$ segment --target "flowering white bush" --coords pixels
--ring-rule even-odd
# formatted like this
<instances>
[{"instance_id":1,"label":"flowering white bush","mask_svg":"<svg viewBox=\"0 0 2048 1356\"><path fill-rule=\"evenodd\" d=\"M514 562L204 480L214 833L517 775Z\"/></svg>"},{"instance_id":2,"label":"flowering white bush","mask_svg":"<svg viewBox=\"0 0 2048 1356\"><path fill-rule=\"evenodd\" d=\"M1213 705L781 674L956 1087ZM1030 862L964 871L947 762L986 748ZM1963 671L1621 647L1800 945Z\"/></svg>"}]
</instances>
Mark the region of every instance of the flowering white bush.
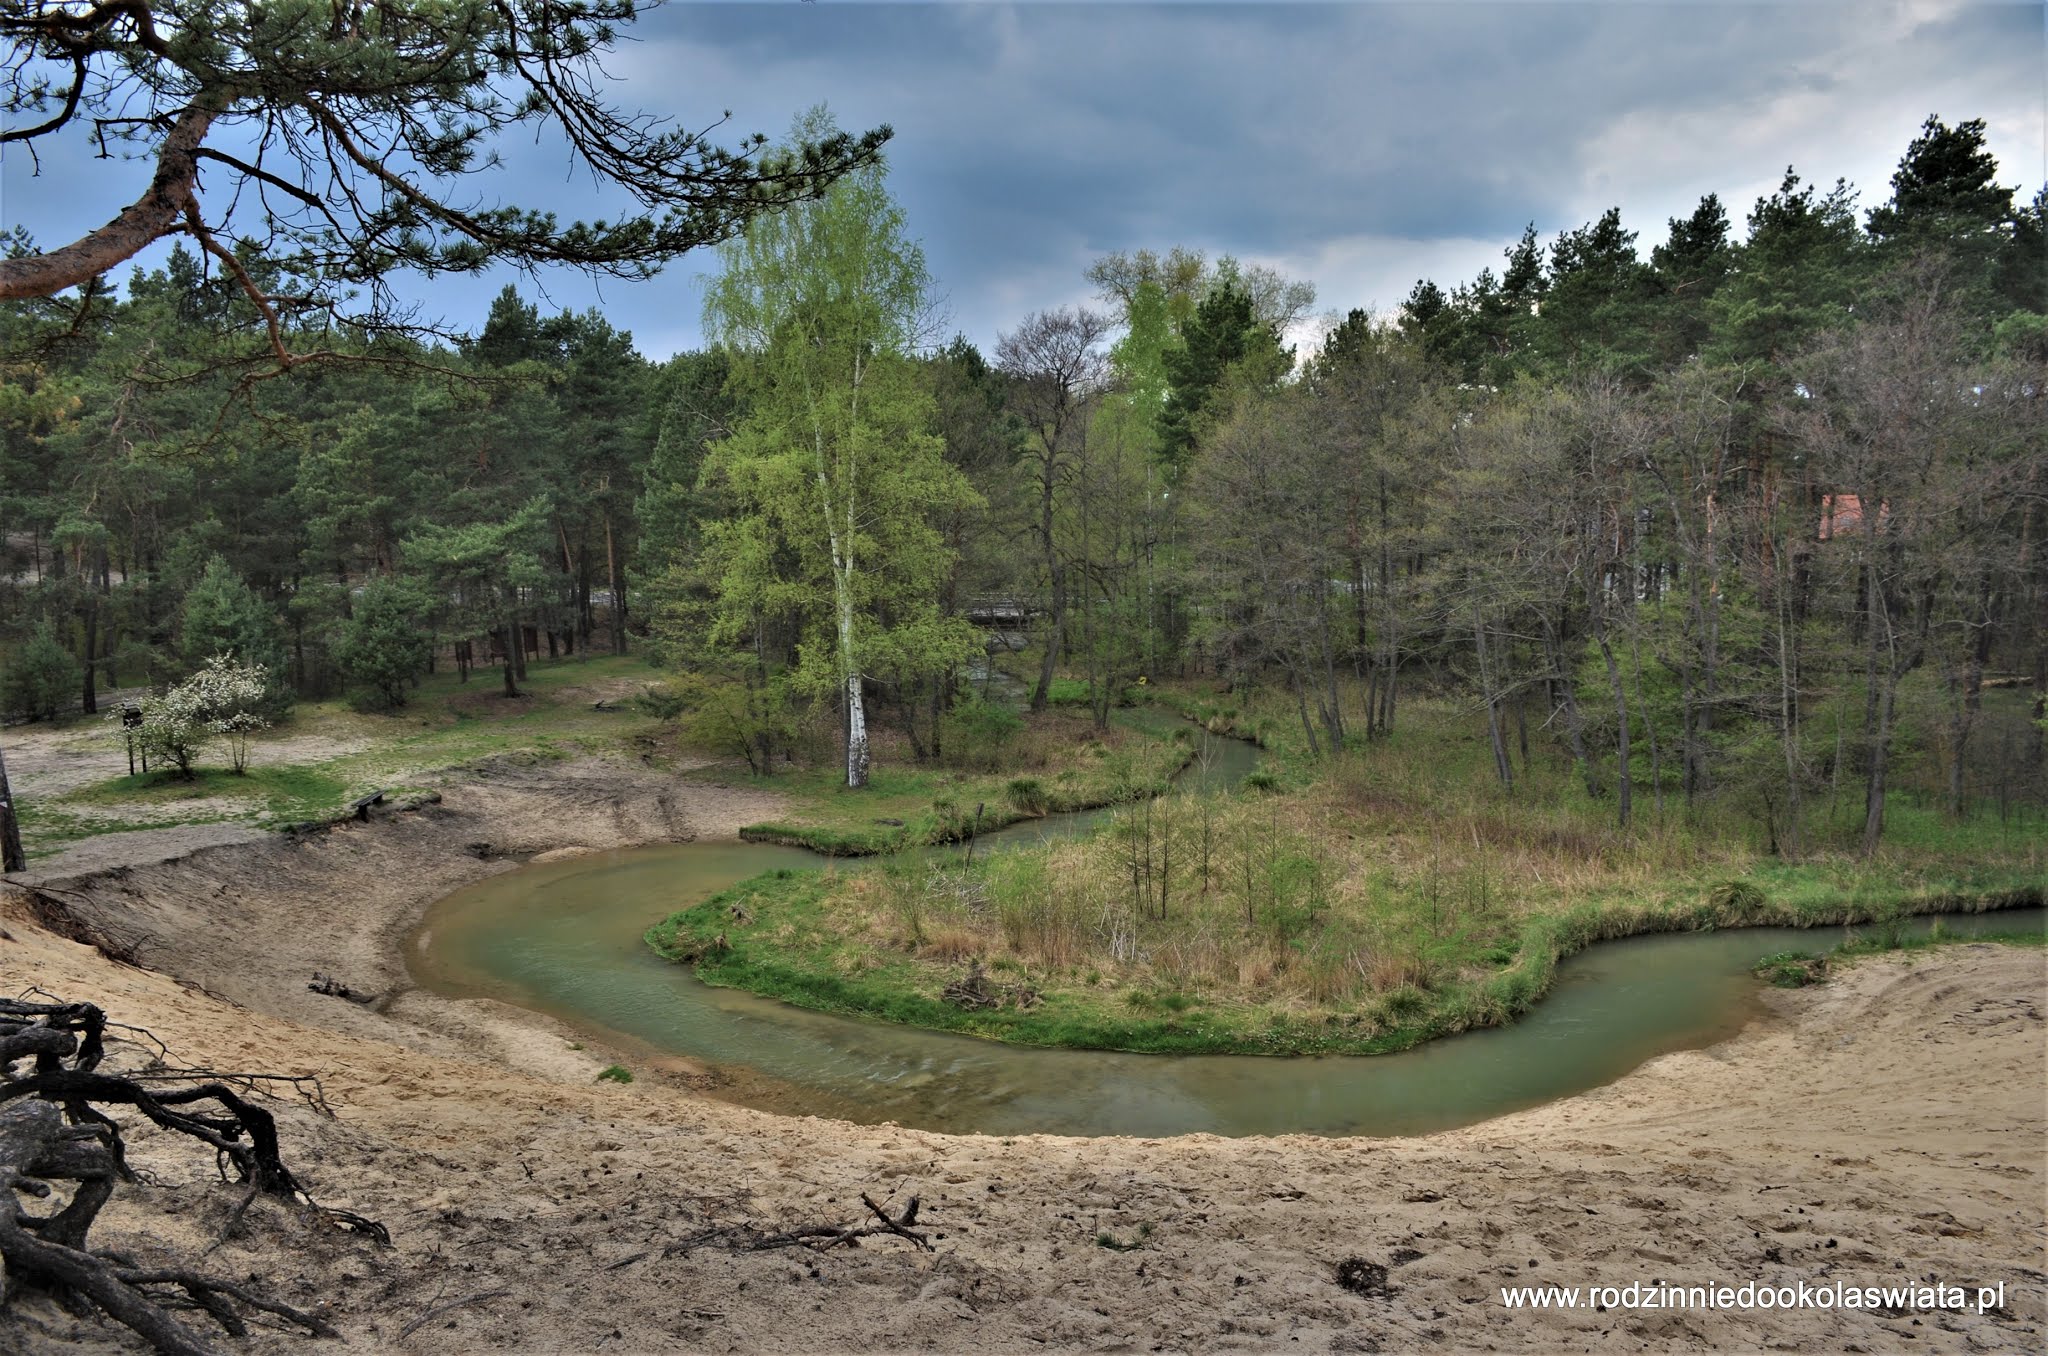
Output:
<instances>
[{"instance_id":1,"label":"flowering white bush","mask_svg":"<svg viewBox=\"0 0 2048 1356\"><path fill-rule=\"evenodd\" d=\"M266 665L237 665L229 655L215 655L178 689L194 689L196 706L208 731L228 738L234 772L239 776L246 771L249 734L269 727L269 721L257 713L266 698Z\"/></svg>"},{"instance_id":2,"label":"flowering white bush","mask_svg":"<svg viewBox=\"0 0 2048 1356\"><path fill-rule=\"evenodd\" d=\"M235 774L246 772L248 735L268 727L268 721L256 712L265 695L265 665L237 665L229 655L216 655L189 678L159 694L146 695L140 703L142 722L138 739L146 755L171 763L189 780L193 761L211 737L227 737Z\"/></svg>"}]
</instances>

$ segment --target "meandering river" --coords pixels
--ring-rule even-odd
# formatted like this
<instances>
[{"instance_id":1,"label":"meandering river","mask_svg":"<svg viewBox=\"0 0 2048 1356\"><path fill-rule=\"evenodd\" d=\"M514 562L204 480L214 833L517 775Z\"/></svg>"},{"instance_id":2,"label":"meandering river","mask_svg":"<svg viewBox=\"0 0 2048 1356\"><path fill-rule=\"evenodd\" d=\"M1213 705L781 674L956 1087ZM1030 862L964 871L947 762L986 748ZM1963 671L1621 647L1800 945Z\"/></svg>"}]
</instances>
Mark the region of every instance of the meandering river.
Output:
<instances>
[{"instance_id":1,"label":"meandering river","mask_svg":"<svg viewBox=\"0 0 2048 1356\"><path fill-rule=\"evenodd\" d=\"M1560 964L1553 991L1517 1024L1434 1041L1400 1054L1365 1057L1165 1056L1027 1048L874 1021L816 1013L697 981L687 968L658 959L641 941L650 924L745 878L779 867L857 869L799 849L730 843L690 843L609 852L526 867L480 882L435 904L407 949L418 982L443 994L493 997L552 1015L651 1061L679 1054L715 1067L726 1077L720 1095L772 1111L901 1124L957 1133L1163 1136L1186 1133L1407 1135L1463 1125L1602 1086L1659 1054L1721 1041L1759 1014L1761 988L1749 969L1762 956L1785 949L1823 950L1842 938L1843 929L1760 928L1650 936L1602 943ZM1962 934L2044 928L2043 909L1942 917L1945 928ZM1029 822L983 838L976 851L1089 828L1100 813ZM1217 740L1200 781L1233 784L1254 764L1250 747Z\"/></svg>"}]
</instances>

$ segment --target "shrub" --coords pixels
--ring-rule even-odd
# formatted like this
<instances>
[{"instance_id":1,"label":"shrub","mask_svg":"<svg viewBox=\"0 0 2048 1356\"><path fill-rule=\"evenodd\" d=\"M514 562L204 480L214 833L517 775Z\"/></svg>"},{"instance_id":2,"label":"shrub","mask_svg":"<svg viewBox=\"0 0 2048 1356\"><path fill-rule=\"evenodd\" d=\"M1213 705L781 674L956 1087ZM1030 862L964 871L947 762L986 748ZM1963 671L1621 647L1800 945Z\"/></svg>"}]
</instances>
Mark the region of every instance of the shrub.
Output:
<instances>
[{"instance_id":1,"label":"shrub","mask_svg":"<svg viewBox=\"0 0 2048 1356\"><path fill-rule=\"evenodd\" d=\"M1037 814L1045 812L1049 804L1049 799L1043 785L1037 778L1019 777L1011 780L1005 787L1005 795L1014 807L1027 814Z\"/></svg>"},{"instance_id":2,"label":"shrub","mask_svg":"<svg viewBox=\"0 0 2048 1356\"><path fill-rule=\"evenodd\" d=\"M974 698L956 704L944 720L943 737L948 760L962 767L992 769L999 764L1004 747L1025 727L1022 718L1007 706Z\"/></svg>"},{"instance_id":3,"label":"shrub","mask_svg":"<svg viewBox=\"0 0 2048 1356\"><path fill-rule=\"evenodd\" d=\"M54 638L47 622L39 624L26 643L0 675L0 709L32 720L51 719L78 699L84 674L76 661Z\"/></svg>"},{"instance_id":4,"label":"shrub","mask_svg":"<svg viewBox=\"0 0 2048 1356\"><path fill-rule=\"evenodd\" d=\"M210 731L229 740L233 773L244 774L247 764L248 736L269 726L262 713L269 706L274 693L263 666L236 664L227 655L216 655L180 687L193 690L198 711Z\"/></svg>"},{"instance_id":5,"label":"shrub","mask_svg":"<svg viewBox=\"0 0 2048 1356\"><path fill-rule=\"evenodd\" d=\"M1730 920L1741 920L1753 916L1767 905L1767 898L1759 886L1747 880L1731 879L1716 885L1711 892L1711 901Z\"/></svg>"},{"instance_id":6,"label":"shrub","mask_svg":"<svg viewBox=\"0 0 2048 1356\"><path fill-rule=\"evenodd\" d=\"M639 712L661 721L674 721L680 719L689 707L688 698L674 686L649 684L639 693L629 699L629 704Z\"/></svg>"},{"instance_id":7,"label":"shrub","mask_svg":"<svg viewBox=\"0 0 2048 1356\"><path fill-rule=\"evenodd\" d=\"M269 726L260 711L269 695L262 666L235 664L227 655L215 655L193 676L161 693L145 696L140 704L142 720L138 741L147 756L172 764L189 780L194 759L211 739L224 736L229 742L234 773L246 772L248 735ZM120 728L121 712L111 712L109 718Z\"/></svg>"},{"instance_id":8,"label":"shrub","mask_svg":"<svg viewBox=\"0 0 2048 1356\"><path fill-rule=\"evenodd\" d=\"M1426 1011L1429 1006L1427 996L1422 990L1411 984L1402 984L1383 995L1380 1006L1385 1015L1397 1023L1414 1017Z\"/></svg>"},{"instance_id":9,"label":"shrub","mask_svg":"<svg viewBox=\"0 0 2048 1356\"><path fill-rule=\"evenodd\" d=\"M366 585L354 603L351 616L341 623L334 653L347 682L358 689L353 700L361 709L390 710L404 706L408 690L430 659L432 646L426 623L431 604L422 593L407 584L379 578Z\"/></svg>"},{"instance_id":10,"label":"shrub","mask_svg":"<svg viewBox=\"0 0 2048 1356\"><path fill-rule=\"evenodd\" d=\"M146 759L174 765L182 777L190 779L192 765L212 734L199 707L196 693L180 683L162 693L146 695L140 702L142 721L136 739ZM118 725L122 714L115 712L108 717Z\"/></svg>"},{"instance_id":11,"label":"shrub","mask_svg":"<svg viewBox=\"0 0 2048 1356\"><path fill-rule=\"evenodd\" d=\"M777 675L760 680L706 675L680 677L659 695L650 687L644 709L658 716L672 709L683 715L683 736L698 747L741 756L756 776L772 773L777 756L792 756L802 736L802 722L787 675Z\"/></svg>"},{"instance_id":12,"label":"shrub","mask_svg":"<svg viewBox=\"0 0 2048 1356\"><path fill-rule=\"evenodd\" d=\"M634 1077L630 1070L620 1065L614 1064L607 1067L596 1075L597 1081L609 1081L621 1084L629 1084L634 1081Z\"/></svg>"}]
</instances>

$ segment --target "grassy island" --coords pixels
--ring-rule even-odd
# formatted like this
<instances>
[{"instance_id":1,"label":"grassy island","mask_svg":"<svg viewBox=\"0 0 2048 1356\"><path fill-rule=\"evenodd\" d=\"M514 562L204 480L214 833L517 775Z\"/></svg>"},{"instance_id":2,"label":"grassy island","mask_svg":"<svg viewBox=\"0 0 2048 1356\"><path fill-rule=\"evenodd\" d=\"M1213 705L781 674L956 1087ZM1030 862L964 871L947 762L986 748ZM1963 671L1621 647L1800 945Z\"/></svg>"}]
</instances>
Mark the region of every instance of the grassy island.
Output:
<instances>
[{"instance_id":1,"label":"grassy island","mask_svg":"<svg viewBox=\"0 0 2048 1356\"><path fill-rule=\"evenodd\" d=\"M1855 806L1839 812L1838 846L1793 862L1769 855L1754 823L1671 810L1622 834L1563 766L1534 765L1513 798L1493 784L1483 741L1458 707L1417 703L1393 738L1310 765L1276 702L1236 705L1182 690L1173 699L1184 714L1267 744L1264 774L1227 796L1165 794L1119 810L1096 834L1013 853L916 852L848 871L781 872L744 882L651 928L649 945L708 980L811 1007L1032 1044L1165 1052L1301 1054L1392 1051L1438 1035L1513 1020L1547 991L1557 960L1596 941L1635 934L1747 925L1883 924L1904 914L2040 904L2048 856L2038 824L1984 814L1956 823L1906 798L1894 803L1890 843L1873 859L1852 852Z\"/></svg>"}]
</instances>

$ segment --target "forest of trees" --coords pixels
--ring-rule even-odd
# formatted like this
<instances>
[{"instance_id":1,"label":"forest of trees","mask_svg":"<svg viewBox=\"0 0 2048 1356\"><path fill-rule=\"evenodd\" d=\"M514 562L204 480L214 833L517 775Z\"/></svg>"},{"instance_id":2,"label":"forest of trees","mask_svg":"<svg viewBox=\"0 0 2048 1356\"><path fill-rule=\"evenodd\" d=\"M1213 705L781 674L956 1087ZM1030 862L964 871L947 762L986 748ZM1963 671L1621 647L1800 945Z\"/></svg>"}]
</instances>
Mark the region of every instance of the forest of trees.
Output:
<instances>
[{"instance_id":1,"label":"forest of trees","mask_svg":"<svg viewBox=\"0 0 2048 1356\"><path fill-rule=\"evenodd\" d=\"M722 244L705 320L712 347L653 363L597 311L548 315L508 286L476 334L455 344L248 302L253 257L229 272L180 245L163 268L6 305L0 372L0 706L23 718L96 709L108 688L173 682L227 651L273 675L273 708L347 692L365 708L395 708L427 665L486 668L514 695L529 657L638 648L679 673L695 718L727 726L765 767L820 723L837 730L849 785L866 777L870 726L899 731L911 758L939 757L945 716L983 647L966 615L997 600L1031 608L1028 703L1041 708L1061 675L1084 683L1097 719L1141 676L1278 685L1315 755L1387 735L1416 691L1467 694L1503 785L1532 757L1563 756L1622 826L1649 807L1738 800L1793 855L1816 794L1861 796L1866 847L1878 842L1902 750L1938 752L1952 812L1977 793L1963 773L1989 683L2032 683L2033 747L2005 751L2013 785L2039 794L2041 693L2048 687L2048 571L2040 558L2048 468L2048 196L1998 186L1982 123L1927 120L1879 204L1859 217L1851 189L1786 178L1737 228L1713 195L1645 252L1615 211L1544 242L1532 226L1491 271L1450 288L1421 281L1395 315L1345 314L1307 354L1285 345L1315 301L1306 283L1183 249L1112 254L1090 269L1102 306L1019 316L990 354L931 331L931 279L876 158ZM271 342L340 356L284 375L230 359ZM838 144L815 113L792 145Z\"/></svg>"}]
</instances>

